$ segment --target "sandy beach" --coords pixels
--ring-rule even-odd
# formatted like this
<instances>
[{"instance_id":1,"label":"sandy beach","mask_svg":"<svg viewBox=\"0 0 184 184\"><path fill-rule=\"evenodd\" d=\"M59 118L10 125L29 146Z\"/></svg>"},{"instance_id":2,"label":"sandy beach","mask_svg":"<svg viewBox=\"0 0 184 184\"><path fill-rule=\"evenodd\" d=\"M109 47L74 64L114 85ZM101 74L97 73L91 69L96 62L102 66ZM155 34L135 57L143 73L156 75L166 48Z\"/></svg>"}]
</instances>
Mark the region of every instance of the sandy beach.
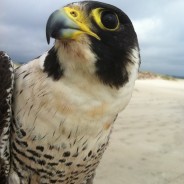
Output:
<instances>
[{"instance_id":1,"label":"sandy beach","mask_svg":"<svg viewBox=\"0 0 184 184\"><path fill-rule=\"evenodd\" d=\"M184 184L184 80L177 80L175 81L154 79L152 80L137 80L136 83L134 92L131 101L127 107L119 116L115 123L109 146L104 155L101 163L97 170L97 172L94 184Z\"/></svg>"}]
</instances>

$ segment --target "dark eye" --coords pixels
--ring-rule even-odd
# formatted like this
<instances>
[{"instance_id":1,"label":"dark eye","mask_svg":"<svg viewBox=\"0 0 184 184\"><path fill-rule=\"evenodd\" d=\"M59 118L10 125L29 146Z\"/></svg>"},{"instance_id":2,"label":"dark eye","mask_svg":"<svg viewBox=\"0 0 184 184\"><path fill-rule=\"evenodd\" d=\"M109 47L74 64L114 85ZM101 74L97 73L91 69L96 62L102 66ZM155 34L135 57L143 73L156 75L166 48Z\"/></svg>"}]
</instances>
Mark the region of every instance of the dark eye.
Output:
<instances>
[{"instance_id":1,"label":"dark eye","mask_svg":"<svg viewBox=\"0 0 184 184\"><path fill-rule=\"evenodd\" d=\"M115 13L108 11L104 11L103 13L102 11L101 17L101 21L104 26L109 29L115 29L117 27L119 22L118 23L118 19Z\"/></svg>"}]
</instances>

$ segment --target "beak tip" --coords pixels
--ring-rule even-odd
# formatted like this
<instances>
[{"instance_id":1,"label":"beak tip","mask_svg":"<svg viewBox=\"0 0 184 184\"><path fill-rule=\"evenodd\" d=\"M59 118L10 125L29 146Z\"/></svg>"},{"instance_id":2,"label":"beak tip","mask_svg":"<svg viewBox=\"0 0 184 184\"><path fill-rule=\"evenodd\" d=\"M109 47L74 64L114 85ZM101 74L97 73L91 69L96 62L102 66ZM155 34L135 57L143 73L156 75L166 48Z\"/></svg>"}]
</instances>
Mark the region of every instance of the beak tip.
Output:
<instances>
[{"instance_id":1,"label":"beak tip","mask_svg":"<svg viewBox=\"0 0 184 184\"><path fill-rule=\"evenodd\" d=\"M50 44L50 39L52 36L51 37L55 24L55 17L58 13L58 10L57 10L51 14L47 21L46 28L46 35L47 43Z\"/></svg>"}]
</instances>

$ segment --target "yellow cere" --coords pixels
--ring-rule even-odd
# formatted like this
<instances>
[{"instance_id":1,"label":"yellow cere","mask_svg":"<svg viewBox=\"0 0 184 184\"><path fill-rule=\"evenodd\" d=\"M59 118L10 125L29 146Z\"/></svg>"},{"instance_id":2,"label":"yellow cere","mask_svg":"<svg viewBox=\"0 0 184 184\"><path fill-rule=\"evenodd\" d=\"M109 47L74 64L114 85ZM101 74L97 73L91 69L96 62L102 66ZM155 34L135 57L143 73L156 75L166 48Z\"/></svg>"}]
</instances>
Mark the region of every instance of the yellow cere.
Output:
<instances>
[{"instance_id":1,"label":"yellow cere","mask_svg":"<svg viewBox=\"0 0 184 184\"><path fill-rule=\"evenodd\" d=\"M73 38L75 38L79 35L83 33L89 34L90 35L94 37L99 40L100 40L99 36L90 30L90 24L87 20L85 15L83 11L79 10L79 8L75 7L64 7L64 10L70 19L74 21L79 27L79 30L75 31L73 34Z\"/></svg>"},{"instance_id":2,"label":"yellow cere","mask_svg":"<svg viewBox=\"0 0 184 184\"><path fill-rule=\"evenodd\" d=\"M92 11L91 16L93 17L95 21L99 26L101 29L105 30L114 31L118 29L120 25L119 20L117 15L115 14L117 18L118 22L118 26L117 24L116 28L112 29L109 29L104 26L101 21L101 15L104 10L105 12L105 9L101 8L97 8L93 10Z\"/></svg>"}]
</instances>

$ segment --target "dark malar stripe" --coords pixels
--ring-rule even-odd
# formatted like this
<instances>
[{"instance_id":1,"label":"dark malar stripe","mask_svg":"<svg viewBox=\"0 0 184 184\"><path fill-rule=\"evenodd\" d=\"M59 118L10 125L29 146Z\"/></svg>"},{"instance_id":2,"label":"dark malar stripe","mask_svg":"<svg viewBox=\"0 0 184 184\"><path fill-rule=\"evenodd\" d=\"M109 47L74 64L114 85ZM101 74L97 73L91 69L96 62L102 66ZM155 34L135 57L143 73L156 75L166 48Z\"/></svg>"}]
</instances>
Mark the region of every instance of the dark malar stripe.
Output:
<instances>
[{"instance_id":1,"label":"dark malar stripe","mask_svg":"<svg viewBox=\"0 0 184 184\"><path fill-rule=\"evenodd\" d=\"M91 39L92 43L91 46L93 51L96 55L98 59L96 63L95 62L96 68L96 73L98 77L104 84L114 88L114 87L118 89L119 88L126 84L129 80L129 74L127 70L127 66L129 63L129 58L130 46L126 44L126 47L120 50L116 49L119 48L121 44L121 41L117 42L118 41L113 42L112 43L113 39L111 39L111 47L107 47L105 42L108 42L109 38L107 37L102 40L103 44L99 44L97 40L92 38ZM129 40L125 43L129 43L130 41ZM123 36L126 37L128 36Z\"/></svg>"},{"instance_id":2,"label":"dark malar stripe","mask_svg":"<svg viewBox=\"0 0 184 184\"><path fill-rule=\"evenodd\" d=\"M64 71L59 60L57 56L57 52L54 47L48 52L48 54L45 59L44 64L44 73L45 71L48 75L48 77L52 77L55 80L59 80L63 75Z\"/></svg>"}]
</instances>

